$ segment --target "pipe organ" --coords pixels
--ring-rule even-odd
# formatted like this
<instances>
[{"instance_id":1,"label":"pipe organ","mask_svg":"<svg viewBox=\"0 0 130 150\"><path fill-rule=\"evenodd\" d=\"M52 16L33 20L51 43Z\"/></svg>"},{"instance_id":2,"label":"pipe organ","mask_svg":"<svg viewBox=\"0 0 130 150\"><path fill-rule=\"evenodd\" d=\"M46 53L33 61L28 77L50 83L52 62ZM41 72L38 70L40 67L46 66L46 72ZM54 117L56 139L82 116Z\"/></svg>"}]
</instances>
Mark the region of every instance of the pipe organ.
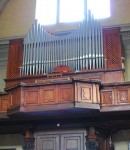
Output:
<instances>
[{"instance_id":1,"label":"pipe organ","mask_svg":"<svg viewBox=\"0 0 130 150\"><path fill-rule=\"evenodd\" d=\"M84 149L83 143L85 144L84 139L86 136L86 145L87 149L98 146L102 149L105 150L109 149L108 143L111 136L115 130L116 125L120 123L126 128L128 119L116 118L123 110L128 116L130 111L130 82L125 82L124 77L122 42L120 36L120 27L110 28L102 28L99 24L93 17L89 11L85 18L79 25L78 29L61 34L48 33L36 20L31 29L24 39L10 39L9 44L7 75L5 81L5 92L0 92L0 114L2 129L6 130L0 132L3 134L7 134L3 132L9 132L12 130L21 134L26 130L25 146L24 144L23 149L37 149L41 148L50 149L60 148L64 145L67 145L66 149ZM77 128L83 128L89 129L85 137L85 132L80 133ZM46 133L39 132L42 128L48 132ZM63 131L65 129L69 128L72 133ZM55 129L53 136L47 131L51 131ZM32 131L35 131L35 136L33 137ZM76 131L72 130L74 126ZM34 148L34 142L37 147ZM113 113L115 117L111 117ZM19 118L23 118L20 122ZM98 140L100 144L96 144ZM123 128L118 126L118 129ZM99 134L95 133L96 130ZM43 145L45 144L46 148Z\"/></svg>"},{"instance_id":2,"label":"pipe organ","mask_svg":"<svg viewBox=\"0 0 130 150\"><path fill-rule=\"evenodd\" d=\"M33 24L31 29L27 35L24 39L13 39L9 41L9 49L7 70L6 83L12 84L10 80L16 79L20 79L28 76L40 77L41 75L45 77L49 74L53 72L54 73L61 71L64 76L64 72L71 73L75 76L79 74L86 73L86 75L91 72L91 73L96 75L96 72L102 72L104 77L100 80L103 82L109 82L109 81L113 82L113 80L107 77L113 70L117 71L123 70L123 57L121 40L120 33L120 27L110 28L104 28L100 27L99 23L94 19L89 11L87 16L79 25L78 29L64 34L60 34L48 33L41 25L37 23L37 21ZM93 78L100 78L99 76ZM121 72L121 79L122 77L122 71ZM57 68L61 68L58 71ZM106 71L108 72L106 76ZM66 68L67 70L62 69Z\"/></svg>"},{"instance_id":3,"label":"pipe organ","mask_svg":"<svg viewBox=\"0 0 130 150\"><path fill-rule=\"evenodd\" d=\"M55 128L57 120L61 120L62 126L58 129L70 128L74 126L78 128L81 126L86 127L91 126L86 137L86 147L90 148L94 142L100 141L100 149L106 150L108 146L107 143L108 139L107 137L108 133L104 129L104 123L99 121L103 116L108 117L107 112L117 114L118 115L120 111L130 111L130 82L124 82L124 74L122 48L120 34L120 28L102 28L89 12L87 17L80 23L78 29L64 34L56 34L48 33L36 20L27 36L23 39L13 39L9 41L8 63L5 89L6 92L0 92L0 115L3 119L3 113L7 114L5 119L8 119L5 123L11 121L7 117L8 116L13 118L26 117L25 122L25 126L19 126L18 131L22 130L21 134L26 128L26 145L22 148L27 149L31 144L33 149L34 140L32 136L32 132L41 129L41 120L45 121L45 130ZM72 134L76 137L70 139L71 144L61 143L68 145L81 145L78 140L83 139L82 135L78 134ZM60 137L68 141L71 135L67 135L63 136L61 133L56 136L56 141L60 142ZM95 129L94 128L97 122L97 129L105 131L105 134L95 134ZM40 138L42 143L34 143L37 145L43 145L43 137L38 136L38 142ZM98 116L98 121L87 122L91 116L96 120ZM107 120L109 128L111 128L113 121ZM32 119L26 122L27 117L36 118L33 123ZM53 139L48 138L46 141L52 141L52 150L54 145ZM65 124L72 119L72 124ZM81 149L81 147L72 147L75 149ZM100 137L100 135L105 135L106 139L104 137ZM59 130L55 133L58 134ZM110 129L108 131L112 133ZM37 146L35 149L39 149Z\"/></svg>"},{"instance_id":4,"label":"pipe organ","mask_svg":"<svg viewBox=\"0 0 130 150\"><path fill-rule=\"evenodd\" d=\"M67 66L72 70L76 72L85 70L96 69L100 69L104 68L103 44L103 40L102 29L99 24L93 17L90 12L88 12L88 16L81 22L78 29L70 32L70 33L63 35L56 35L48 33L36 20L31 29L27 35L24 39L24 43L23 62L21 69L21 76L28 75L47 74L52 72L55 67L60 66Z\"/></svg>"}]
</instances>

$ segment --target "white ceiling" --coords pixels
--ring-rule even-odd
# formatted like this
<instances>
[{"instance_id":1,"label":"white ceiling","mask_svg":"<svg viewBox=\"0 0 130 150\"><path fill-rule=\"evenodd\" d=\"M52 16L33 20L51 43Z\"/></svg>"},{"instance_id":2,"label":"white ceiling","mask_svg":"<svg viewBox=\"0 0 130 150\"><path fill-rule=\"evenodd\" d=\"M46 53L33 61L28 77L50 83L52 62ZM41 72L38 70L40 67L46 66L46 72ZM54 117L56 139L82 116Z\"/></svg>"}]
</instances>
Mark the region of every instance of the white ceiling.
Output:
<instances>
[{"instance_id":1,"label":"white ceiling","mask_svg":"<svg viewBox=\"0 0 130 150\"><path fill-rule=\"evenodd\" d=\"M5 6L9 0L0 0L0 14L1 14Z\"/></svg>"}]
</instances>

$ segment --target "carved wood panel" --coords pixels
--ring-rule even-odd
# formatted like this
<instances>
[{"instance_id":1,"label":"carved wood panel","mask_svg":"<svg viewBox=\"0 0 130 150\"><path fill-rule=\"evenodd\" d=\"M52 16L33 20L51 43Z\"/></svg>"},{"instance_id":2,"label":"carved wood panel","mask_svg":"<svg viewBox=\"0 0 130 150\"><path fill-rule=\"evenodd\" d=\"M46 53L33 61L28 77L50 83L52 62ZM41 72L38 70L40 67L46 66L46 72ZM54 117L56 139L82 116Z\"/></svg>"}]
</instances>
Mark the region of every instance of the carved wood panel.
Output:
<instances>
[{"instance_id":1,"label":"carved wood panel","mask_svg":"<svg viewBox=\"0 0 130 150\"><path fill-rule=\"evenodd\" d=\"M99 103L100 99L99 94L99 86L95 84L90 83L92 84L82 83L76 83L75 90L75 97L76 101L80 102L95 103Z\"/></svg>"},{"instance_id":2,"label":"carved wood panel","mask_svg":"<svg viewBox=\"0 0 130 150\"><path fill-rule=\"evenodd\" d=\"M0 98L0 111L7 111L8 105L8 95L1 95Z\"/></svg>"},{"instance_id":3,"label":"carved wood panel","mask_svg":"<svg viewBox=\"0 0 130 150\"><path fill-rule=\"evenodd\" d=\"M59 98L57 99L59 99L59 103L71 103L69 102L74 101L74 90L73 85L58 85L58 94Z\"/></svg>"},{"instance_id":4,"label":"carved wood panel","mask_svg":"<svg viewBox=\"0 0 130 150\"><path fill-rule=\"evenodd\" d=\"M21 92L19 88L17 89L15 89L11 91L9 95L11 95L9 97L10 101L10 105L11 107L14 106L20 105L21 97Z\"/></svg>"},{"instance_id":5,"label":"carved wood panel","mask_svg":"<svg viewBox=\"0 0 130 150\"><path fill-rule=\"evenodd\" d=\"M42 104L53 104L57 103L57 97L56 93L57 95L56 91L57 91L55 84L54 86L45 86L40 89L41 91L41 93L40 100Z\"/></svg>"},{"instance_id":6,"label":"carved wood panel","mask_svg":"<svg viewBox=\"0 0 130 150\"><path fill-rule=\"evenodd\" d=\"M109 103L109 105L113 104L113 94L112 90L103 90L105 91L101 91L101 104L106 105L108 105Z\"/></svg>"},{"instance_id":7,"label":"carved wood panel","mask_svg":"<svg viewBox=\"0 0 130 150\"><path fill-rule=\"evenodd\" d=\"M130 92L128 87L120 86L116 86L118 87L109 87L109 88L108 90L108 86L106 90L101 90L101 103L102 105L106 105L107 107L107 105L118 106L123 105L130 104Z\"/></svg>"},{"instance_id":8,"label":"carved wood panel","mask_svg":"<svg viewBox=\"0 0 130 150\"><path fill-rule=\"evenodd\" d=\"M18 100L18 96L16 91L12 91L14 92L11 92L11 98L12 96L11 100L12 98L11 106L13 106L17 105L17 100L18 102L17 98Z\"/></svg>"},{"instance_id":9,"label":"carved wood panel","mask_svg":"<svg viewBox=\"0 0 130 150\"><path fill-rule=\"evenodd\" d=\"M25 100L26 104L32 105L40 103L39 102L39 96L40 92L39 94L39 88L38 87L34 88L36 87L32 87L25 89Z\"/></svg>"},{"instance_id":10,"label":"carved wood panel","mask_svg":"<svg viewBox=\"0 0 130 150\"><path fill-rule=\"evenodd\" d=\"M129 97L128 90L118 90L117 93L118 104L129 103L130 99L129 101Z\"/></svg>"},{"instance_id":11,"label":"carved wood panel","mask_svg":"<svg viewBox=\"0 0 130 150\"><path fill-rule=\"evenodd\" d=\"M88 84L80 83L76 83L77 87L76 85L76 92L75 92L77 95L77 101L84 102L91 102L92 104L92 93L93 95L92 90L92 85Z\"/></svg>"}]
</instances>

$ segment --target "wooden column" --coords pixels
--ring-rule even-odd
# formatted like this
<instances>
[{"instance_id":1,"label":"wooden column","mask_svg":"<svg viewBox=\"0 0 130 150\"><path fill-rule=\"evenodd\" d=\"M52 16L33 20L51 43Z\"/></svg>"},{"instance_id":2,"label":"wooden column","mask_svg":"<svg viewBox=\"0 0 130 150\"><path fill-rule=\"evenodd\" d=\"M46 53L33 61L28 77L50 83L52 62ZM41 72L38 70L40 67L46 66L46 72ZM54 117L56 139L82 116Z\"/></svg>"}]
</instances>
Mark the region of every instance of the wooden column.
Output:
<instances>
[{"instance_id":1,"label":"wooden column","mask_svg":"<svg viewBox=\"0 0 130 150\"><path fill-rule=\"evenodd\" d=\"M99 144L97 140L97 136L95 132L95 128L94 127L90 127L88 131L88 134L86 138L87 143L86 141L86 146L87 150L99 150Z\"/></svg>"},{"instance_id":2,"label":"wooden column","mask_svg":"<svg viewBox=\"0 0 130 150\"><path fill-rule=\"evenodd\" d=\"M9 49L8 60L7 73L7 77L6 77L7 79L12 78L16 78L20 76L20 67L22 66L23 52L23 39L13 39L15 40L10 40L9 43Z\"/></svg>"},{"instance_id":3,"label":"wooden column","mask_svg":"<svg viewBox=\"0 0 130 150\"><path fill-rule=\"evenodd\" d=\"M35 140L34 135L33 137L33 133L28 130L26 131L25 142L23 146L23 150L34 150L35 146L34 144Z\"/></svg>"},{"instance_id":4,"label":"wooden column","mask_svg":"<svg viewBox=\"0 0 130 150\"><path fill-rule=\"evenodd\" d=\"M86 137L86 149L89 150L114 150L113 143L110 135L106 131L102 130L99 132L99 130L96 134L95 127L89 127L88 131L88 135Z\"/></svg>"}]
</instances>

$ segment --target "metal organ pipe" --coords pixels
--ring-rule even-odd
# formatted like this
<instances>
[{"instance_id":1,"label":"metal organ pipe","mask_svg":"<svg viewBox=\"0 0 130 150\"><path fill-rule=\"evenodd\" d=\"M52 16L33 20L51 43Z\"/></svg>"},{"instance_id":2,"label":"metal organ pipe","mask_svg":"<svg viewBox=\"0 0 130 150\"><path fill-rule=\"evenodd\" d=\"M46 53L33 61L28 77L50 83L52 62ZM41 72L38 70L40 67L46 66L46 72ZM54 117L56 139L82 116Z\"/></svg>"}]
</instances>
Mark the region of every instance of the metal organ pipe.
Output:
<instances>
[{"instance_id":1,"label":"metal organ pipe","mask_svg":"<svg viewBox=\"0 0 130 150\"><path fill-rule=\"evenodd\" d=\"M69 66L70 70L75 70L75 72L80 71L94 69L99 69L104 68L103 44L102 29L99 24L94 18L90 12L89 10L88 13L85 18L80 24L79 28L76 30L64 35L55 35L51 34L44 30L43 26L40 25L36 20L31 29L27 35L24 39L24 46L23 61L21 73L22 76L27 75L47 74L52 72L54 68L58 66L63 65Z\"/></svg>"}]
</instances>

